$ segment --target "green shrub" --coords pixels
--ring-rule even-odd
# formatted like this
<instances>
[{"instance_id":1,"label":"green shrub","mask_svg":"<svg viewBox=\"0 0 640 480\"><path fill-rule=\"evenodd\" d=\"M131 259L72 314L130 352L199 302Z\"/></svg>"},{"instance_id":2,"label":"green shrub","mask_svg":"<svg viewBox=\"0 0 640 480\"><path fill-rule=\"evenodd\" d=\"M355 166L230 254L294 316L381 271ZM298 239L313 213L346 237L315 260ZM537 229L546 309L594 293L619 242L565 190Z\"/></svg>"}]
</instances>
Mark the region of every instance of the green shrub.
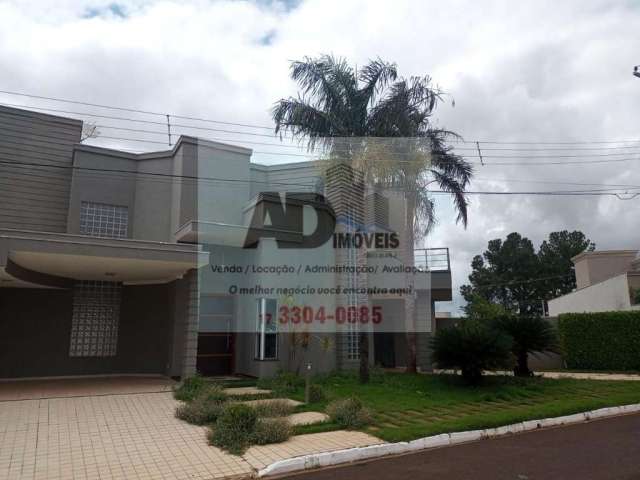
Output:
<instances>
[{"instance_id":1,"label":"green shrub","mask_svg":"<svg viewBox=\"0 0 640 480\"><path fill-rule=\"evenodd\" d=\"M532 372L529 370L528 361L528 354L532 352L553 351L558 352L558 342L556 330L547 320L540 317L530 316L519 316L506 314L496 318L493 323L498 329L511 337L513 341L512 346L512 352L516 360L516 365L513 372L517 376L531 376Z\"/></svg>"},{"instance_id":2,"label":"green shrub","mask_svg":"<svg viewBox=\"0 0 640 480\"><path fill-rule=\"evenodd\" d=\"M230 403L225 405L215 424L210 428L208 436L209 441L212 445L228 451L233 454L238 455L242 454L250 444L256 429L257 417L256 411L247 405L235 403Z\"/></svg>"},{"instance_id":3,"label":"green shrub","mask_svg":"<svg viewBox=\"0 0 640 480\"><path fill-rule=\"evenodd\" d=\"M284 417L289 415L293 412L294 408L287 400L283 399L272 399L274 400L262 401L251 406L255 411L258 417Z\"/></svg>"},{"instance_id":4,"label":"green shrub","mask_svg":"<svg viewBox=\"0 0 640 480\"><path fill-rule=\"evenodd\" d=\"M326 401L327 398L323 388L317 384L311 384L309 387L309 403L320 403Z\"/></svg>"},{"instance_id":5,"label":"green shrub","mask_svg":"<svg viewBox=\"0 0 640 480\"><path fill-rule=\"evenodd\" d=\"M561 347L565 356L567 367L573 369L621 371L630 370L636 371L640 369L640 315L640 311L620 311L618 312L581 313L560 314L558 318L558 325Z\"/></svg>"},{"instance_id":6,"label":"green shrub","mask_svg":"<svg viewBox=\"0 0 640 480\"><path fill-rule=\"evenodd\" d=\"M357 398L351 397L332 401L327 407L326 411L332 421L338 424L342 428L352 429L353 428L360 428L371 423L371 415L368 409L364 408L361 401Z\"/></svg>"},{"instance_id":7,"label":"green shrub","mask_svg":"<svg viewBox=\"0 0 640 480\"><path fill-rule=\"evenodd\" d=\"M256 421L255 429L251 438L251 444L263 445L283 442L289 439L292 433L292 427L289 421L283 418L261 418Z\"/></svg>"},{"instance_id":8,"label":"green shrub","mask_svg":"<svg viewBox=\"0 0 640 480\"><path fill-rule=\"evenodd\" d=\"M384 383L386 378L384 368L379 365L375 365L370 367L369 373L370 377L370 382L373 383Z\"/></svg>"},{"instance_id":9,"label":"green shrub","mask_svg":"<svg viewBox=\"0 0 640 480\"><path fill-rule=\"evenodd\" d=\"M481 381L483 371L498 368L504 368L510 365L512 341L508 335L482 322L471 320L465 320L457 325L437 331L431 343L433 354L433 359L439 368L452 368L461 370L463 379L467 384L474 385Z\"/></svg>"},{"instance_id":10,"label":"green shrub","mask_svg":"<svg viewBox=\"0 0 640 480\"><path fill-rule=\"evenodd\" d=\"M184 379L178 387L174 389L174 397L175 399L188 402L192 400L201 392L211 384L204 378L198 375L197 375Z\"/></svg>"},{"instance_id":11,"label":"green shrub","mask_svg":"<svg viewBox=\"0 0 640 480\"><path fill-rule=\"evenodd\" d=\"M305 382L303 378L292 372L282 371L269 378L263 378L259 379L257 384L258 388L271 390L276 396L287 396L295 392L298 388L303 387Z\"/></svg>"},{"instance_id":12,"label":"green shrub","mask_svg":"<svg viewBox=\"0 0 640 480\"><path fill-rule=\"evenodd\" d=\"M192 400L177 407L176 412L176 417L189 423L199 425L209 424L215 422L220 415L228 397L224 392L222 387L215 385L209 385L203 390Z\"/></svg>"}]
</instances>

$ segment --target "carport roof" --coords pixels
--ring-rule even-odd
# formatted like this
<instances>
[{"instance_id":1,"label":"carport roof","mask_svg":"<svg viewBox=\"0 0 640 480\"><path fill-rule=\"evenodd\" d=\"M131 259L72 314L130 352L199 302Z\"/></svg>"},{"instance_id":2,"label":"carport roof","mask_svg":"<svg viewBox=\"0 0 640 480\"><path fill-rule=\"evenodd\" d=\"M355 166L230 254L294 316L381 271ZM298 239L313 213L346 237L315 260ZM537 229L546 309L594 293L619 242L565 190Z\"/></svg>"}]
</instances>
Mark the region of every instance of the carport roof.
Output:
<instances>
[{"instance_id":1,"label":"carport roof","mask_svg":"<svg viewBox=\"0 0 640 480\"><path fill-rule=\"evenodd\" d=\"M80 235L51 233L9 229L0 229L0 286L18 287L33 286L67 287L76 280L97 280L116 281L130 284L141 283L165 283L182 277L188 270L206 265L208 261L208 253L203 251L199 245L144 241L127 239L98 238Z\"/></svg>"}]
</instances>

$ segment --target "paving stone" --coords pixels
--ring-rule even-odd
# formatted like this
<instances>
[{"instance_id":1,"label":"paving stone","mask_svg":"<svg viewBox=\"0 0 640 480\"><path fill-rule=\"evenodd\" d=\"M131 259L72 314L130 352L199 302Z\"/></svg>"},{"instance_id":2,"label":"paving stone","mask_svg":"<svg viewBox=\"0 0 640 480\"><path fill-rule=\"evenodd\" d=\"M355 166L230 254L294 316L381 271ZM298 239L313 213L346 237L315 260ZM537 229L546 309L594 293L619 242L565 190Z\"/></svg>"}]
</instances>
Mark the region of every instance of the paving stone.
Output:
<instances>
[{"instance_id":1,"label":"paving stone","mask_svg":"<svg viewBox=\"0 0 640 480\"><path fill-rule=\"evenodd\" d=\"M303 402L301 402L294 400L286 398L280 398L276 399L263 399L251 400L240 402L251 406L253 405L257 405L271 402L275 400L284 401L293 407L295 407L303 404Z\"/></svg>"},{"instance_id":2,"label":"paving stone","mask_svg":"<svg viewBox=\"0 0 640 480\"><path fill-rule=\"evenodd\" d=\"M85 389L75 385L68 393L61 386L55 393L65 398L32 399L0 402L0 479L64 479L85 480L101 478L120 478L130 480L145 480L155 478L188 478L192 480L208 480L240 475L248 478L253 469L242 457L234 456L208 445L205 428L188 424L175 418L174 414L177 403L171 392L85 396L69 396ZM12 463L4 465L3 460L9 458ZM113 477L105 477L104 472L110 472Z\"/></svg>"},{"instance_id":3,"label":"paving stone","mask_svg":"<svg viewBox=\"0 0 640 480\"><path fill-rule=\"evenodd\" d=\"M296 413L289 416L287 418L292 425L307 425L325 422L325 421L329 420L329 416L323 413L319 412L299 412L301 413Z\"/></svg>"},{"instance_id":4,"label":"paving stone","mask_svg":"<svg viewBox=\"0 0 640 480\"><path fill-rule=\"evenodd\" d=\"M231 388L225 388L224 392L229 395L234 395L238 396L247 395L267 395L271 394L271 390L261 389L254 387L235 387Z\"/></svg>"}]
</instances>

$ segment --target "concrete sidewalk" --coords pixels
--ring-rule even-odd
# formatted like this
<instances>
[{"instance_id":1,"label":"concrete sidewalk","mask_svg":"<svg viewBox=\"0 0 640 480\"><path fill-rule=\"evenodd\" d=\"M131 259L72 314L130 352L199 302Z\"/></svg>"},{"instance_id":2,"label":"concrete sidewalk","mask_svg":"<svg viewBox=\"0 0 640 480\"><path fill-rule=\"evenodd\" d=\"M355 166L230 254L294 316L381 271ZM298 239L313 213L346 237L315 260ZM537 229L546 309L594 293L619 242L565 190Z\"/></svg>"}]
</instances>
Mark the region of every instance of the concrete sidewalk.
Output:
<instances>
[{"instance_id":1,"label":"concrete sidewalk","mask_svg":"<svg viewBox=\"0 0 640 480\"><path fill-rule=\"evenodd\" d=\"M625 381L640 381L640 374L607 373L593 372L581 372L559 371L535 371L534 375L539 377L557 379L567 378L585 380ZM485 371L484 375L513 376L513 372L509 371ZM459 372L455 370L441 370L437 369L430 373L427 374L458 374Z\"/></svg>"}]
</instances>

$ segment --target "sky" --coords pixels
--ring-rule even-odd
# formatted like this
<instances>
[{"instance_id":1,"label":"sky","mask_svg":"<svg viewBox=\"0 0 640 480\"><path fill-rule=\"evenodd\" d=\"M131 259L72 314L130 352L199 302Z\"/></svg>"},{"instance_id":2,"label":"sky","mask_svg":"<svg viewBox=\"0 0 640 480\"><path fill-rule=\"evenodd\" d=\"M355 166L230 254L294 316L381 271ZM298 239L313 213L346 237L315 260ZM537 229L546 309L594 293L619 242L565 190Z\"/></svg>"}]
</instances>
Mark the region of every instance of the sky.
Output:
<instances>
[{"instance_id":1,"label":"sky","mask_svg":"<svg viewBox=\"0 0 640 480\"><path fill-rule=\"evenodd\" d=\"M272 126L269 111L277 99L296 94L296 85L288 78L290 61L329 52L359 66L376 57L397 63L401 76L428 75L447 95L434 114L433 124L458 132L467 142L481 141L485 165L476 164L471 190L514 191L608 188L609 184L640 186L640 79L630 74L640 58L637 48L640 25L640 2L626 1L500 1L462 2L342 0L264 1L142 1L0 0L0 89L251 125ZM450 247L455 301L438 305L438 310L456 312L463 303L457 291L466 282L472 257L485 251L488 241L518 231L538 245L551 231L580 229L601 249L640 249L640 197L627 201L612 197L471 196L468 229L456 223L449 199L438 197L438 226L424 244L430 247ZM91 113L99 110L1 94L0 102ZM497 155L547 155L542 161L629 160L590 164L532 165L532 158L496 159ZM207 136L234 143L266 139L260 136L209 131ZM254 154L255 161L293 161L292 157ZM145 149L151 145L101 138L102 142ZM234 126L231 130L264 134L266 130ZM166 139L128 131L129 138ZM621 142L546 145L539 142ZM126 135L99 128L102 137ZM119 112L122 117L144 118L136 114ZM484 142L531 142L510 145ZM161 130L162 117L153 117ZM517 165L490 165L498 161Z\"/></svg>"}]
</instances>

